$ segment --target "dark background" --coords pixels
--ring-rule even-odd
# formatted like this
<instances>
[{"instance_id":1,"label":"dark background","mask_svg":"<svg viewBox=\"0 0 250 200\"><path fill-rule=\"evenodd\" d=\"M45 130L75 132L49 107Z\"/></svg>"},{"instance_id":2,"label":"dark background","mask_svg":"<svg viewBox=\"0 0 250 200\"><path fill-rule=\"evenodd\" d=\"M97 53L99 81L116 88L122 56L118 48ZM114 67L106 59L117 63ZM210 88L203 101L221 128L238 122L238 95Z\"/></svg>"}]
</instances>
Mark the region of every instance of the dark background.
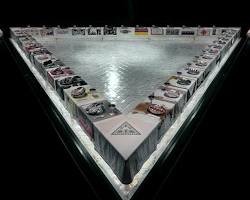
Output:
<instances>
[{"instance_id":1,"label":"dark background","mask_svg":"<svg viewBox=\"0 0 250 200\"><path fill-rule=\"evenodd\" d=\"M2 79L5 86L2 92L3 108L1 110L3 127L1 133L2 137L1 141L3 149L2 173L4 177L4 190L9 198L13 195L21 197L36 199L43 196L47 198L52 197L58 198L70 196L85 197L82 199L96 199L94 192L80 173L58 137L20 73L14 61L5 49L1 47L1 69L10 76L12 81ZM248 126L249 122L248 111L248 105L240 97L247 99L247 88L249 79L247 74L250 63L248 58L250 54L249 46L247 47L234 65L232 72L223 85L222 89L213 102L206 115L187 148L168 179L156 195L156 199L164 199L168 196L177 198L183 195L187 198L226 198L234 196L239 200L247 193L248 177L248 169L247 164L249 148L247 137L249 133ZM165 25L179 26L183 25L190 26L241 26L243 34L250 26L250 20L248 8L244 3L236 2L228 2L219 4L215 1L198 2L162 1L104 1L59 2L46 1L20 2L7 2L1 7L0 22L0 28L6 31L9 26L39 26L43 25L54 26L59 24L63 26L82 25L136 25ZM235 96L234 90L237 90L238 97ZM18 88L15 92L9 88Z\"/></svg>"}]
</instances>

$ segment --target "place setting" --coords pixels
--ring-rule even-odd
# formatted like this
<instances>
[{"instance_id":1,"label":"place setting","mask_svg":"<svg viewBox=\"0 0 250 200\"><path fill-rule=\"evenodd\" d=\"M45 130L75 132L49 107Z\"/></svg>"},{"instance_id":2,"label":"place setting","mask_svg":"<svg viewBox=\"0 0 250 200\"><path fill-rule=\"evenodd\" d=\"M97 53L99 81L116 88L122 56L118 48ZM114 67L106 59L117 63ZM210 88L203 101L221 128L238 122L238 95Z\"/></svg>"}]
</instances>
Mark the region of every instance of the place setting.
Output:
<instances>
[{"instance_id":1,"label":"place setting","mask_svg":"<svg viewBox=\"0 0 250 200\"><path fill-rule=\"evenodd\" d=\"M190 85L191 83L192 82L188 79L183 77L179 77L177 81L177 84L182 85Z\"/></svg>"},{"instance_id":2,"label":"place setting","mask_svg":"<svg viewBox=\"0 0 250 200\"><path fill-rule=\"evenodd\" d=\"M90 119L91 120L95 121L97 120L106 119L118 115L122 113L117 109L115 104L111 103L106 100L103 101L95 102L90 104L84 105L83 105L81 110L83 110L87 115Z\"/></svg>"},{"instance_id":3,"label":"place setting","mask_svg":"<svg viewBox=\"0 0 250 200\"><path fill-rule=\"evenodd\" d=\"M56 68L51 70L50 73L53 75L61 75L65 74L69 75L73 75L75 73L68 67L58 67Z\"/></svg>"},{"instance_id":4,"label":"place setting","mask_svg":"<svg viewBox=\"0 0 250 200\"><path fill-rule=\"evenodd\" d=\"M86 90L83 86L79 86L81 87L78 87L72 90L71 92L71 96L74 98L82 98L87 96L87 94Z\"/></svg>"},{"instance_id":5,"label":"place setting","mask_svg":"<svg viewBox=\"0 0 250 200\"><path fill-rule=\"evenodd\" d=\"M166 87L168 86L162 86L164 85L160 86L159 87L158 89L163 93L159 94L157 91L156 93L155 97L154 95L155 98L160 100L164 100L164 96L165 97L172 99L175 99L179 97L180 96L180 92L178 90L171 88Z\"/></svg>"},{"instance_id":6,"label":"place setting","mask_svg":"<svg viewBox=\"0 0 250 200\"><path fill-rule=\"evenodd\" d=\"M60 75L64 74L64 72L61 67L57 67L57 68L52 70L51 73L53 75Z\"/></svg>"},{"instance_id":7,"label":"place setting","mask_svg":"<svg viewBox=\"0 0 250 200\"><path fill-rule=\"evenodd\" d=\"M50 59L44 62L43 64L44 68L52 68L61 67L65 66L64 63L63 63L59 60L55 58L51 58L53 59Z\"/></svg>"},{"instance_id":8,"label":"place setting","mask_svg":"<svg viewBox=\"0 0 250 200\"><path fill-rule=\"evenodd\" d=\"M209 60L213 59L213 56L208 54L209 53L206 53L202 55L202 58L205 59Z\"/></svg>"},{"instance_id":9,"label":"place setting","mask_svg":"<svg viewBox=\"0 0 250 200\"><path fill-rule=\"evenodd\" d=\"M104 113L105 112L105 108L103 102L99 102L97 103L93 103L91 104L85 109L87 114L89 115L96 116Z\"/></svg>"},{"instance_id":10,"label":"place setting","mask_svg":"<svg viewBox=\"0 0 250 200\"><path fill-rule=\"evenodd\" d=\"M207 66L208 63L206 63L208 62L202 59L199 59L195 61L195 65L201 67Z\"/></svg>"},{"instance_id":11,"label":"place setting","mask_svg":"<svg viewBox=\"0 0 250 200\"><path fill-rule=\"evenodd\" d=\"M201 72L199 70L191 67L190 66L187 70L187 73L191 75L197 75Z\"/></svg>"}]
</instances>

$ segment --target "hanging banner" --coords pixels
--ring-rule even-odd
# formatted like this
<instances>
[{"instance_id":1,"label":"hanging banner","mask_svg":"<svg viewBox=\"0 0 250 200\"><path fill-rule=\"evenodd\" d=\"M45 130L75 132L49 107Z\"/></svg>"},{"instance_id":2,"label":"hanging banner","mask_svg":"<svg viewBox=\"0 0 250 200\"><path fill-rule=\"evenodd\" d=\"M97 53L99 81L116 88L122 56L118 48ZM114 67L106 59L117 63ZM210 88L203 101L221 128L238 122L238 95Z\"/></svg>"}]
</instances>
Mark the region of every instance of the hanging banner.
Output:
<instances>
[{"instance_id":1,"label":"hanging banner","mask_svg":"<svg viewBox=\"0 0 250 200\"><path fill-rule=\"evenodd\" d=\"M198 30L197 35L200 36L209 36L211 33L211 29L207 28L198 28Z\"/></svg>"},{"instance_id":2,"label":"hanging banner","mask_svg":"<svg viewBox=\"0 0 250 200\"><path fill-rule=\"evenodd\" d=\"M145 28L143 27L141 28L135 28L135 35L148 35L148 29L146 26Z\"/></svg>"},{"instance_id":3,"label":"hanging banner","mask_svg":"<svg viewBox=\"0 0 250 200\"><path fill-rule=\"evenodd\" d=\"M72 34L73 36L80 35L86 35L86 29L84 28L72 28Z\"/></svg>"},{"instance_id":4,"label":"hanging banner","mask_svg":"<svg viewBox=\"0 0 250 200\"><path fill-rule=\"evenodd\" d=\"M180 29L178 28L166 28L166 33L165 31L166 35L179 35L180 33Z\"/></svg>"},{"instance_id":5,"label":"hanging banner","mask_svg":"<svg viewBox=\"0 0 250 200\"><path fill-rule=\"evenodd\" d=\"M69 34L69 28L55 28L54 31L55 34L58 35L64 35Z\"/></svg>"},{"instance_id":6,"label":"hanging banner","mask_svg":"<svg viewBox=\"0 0 250 200\"><path fill-rule=\"evenodd\" d=\"M223 29L221 28L213 28L212 31L212 35L220 35L221 34Z\"/></svg>"},{"instance_id":7,"label":"hanging banner","mask_svg":"<svg viewBox=\"0 0 250 200\"><path fill-rule=\"evenodd\" d=\"M88 35L101 35L102 33L101 28L99 27L91 27L87 28L87 31Z\"/></svg>"},{"instance_id":8,"label":"hanging banner","mask_svg":"<svg viewBox=\"0 0 250 200\"><path fill-rule=\"evenodd\" d=\"M45 27L46 28L42 28L40 31L41 36L54 36L54 29L53 28Z\"/></svg>"},{"instance_id":9,"label":"hanging banner","mask_svg":"<svg viewBox=\"0 0 250 200\"><path fill-rule=\"evenodd\" d=\"M134 27L117 27L117 34L121 37L127 37L125 38L129 37L134 36Z\"/></svg>"},{"instance_id":10,"label":"hanging banner","mask_svg":"<svg viewBox=\"0 0 250 200\"><path fill-rule=\"evenodd\" d=\"M117 27L112 27L106 26L108 27L104 27L104 35L117 35Z\"/></svg>"},{"instance_id":11,"label":"hanging banner","mask_svg":"<svg viewBox=\"0 0 250 200\"><path fill-rule=\"evenodd\" d=\"M196 31L195 30L191 28L192 29L188 28L188 29L185 28L181 30L181 35L188 35L186 36L192 35L196 35Z\"/></svg>"},{"instance_id":12,"label":"hanging banner","mask_svg":"<svg viewBox=\"0 0 250 200\"><path fill-rule=\"evenodd\" d=\"M163 28L157 27L152 27L151 30L151 35L163 35L164 31L163 33Z\"/></svg>"}]
</instances>

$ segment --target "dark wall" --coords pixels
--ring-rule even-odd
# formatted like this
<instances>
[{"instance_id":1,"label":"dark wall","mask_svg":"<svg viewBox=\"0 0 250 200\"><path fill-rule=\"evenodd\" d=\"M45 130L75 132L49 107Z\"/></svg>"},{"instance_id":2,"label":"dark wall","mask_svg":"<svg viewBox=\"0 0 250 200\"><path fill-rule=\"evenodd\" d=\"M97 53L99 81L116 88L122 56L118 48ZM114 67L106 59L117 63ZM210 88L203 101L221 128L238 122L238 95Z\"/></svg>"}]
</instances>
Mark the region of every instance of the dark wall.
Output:
<instances>
[{"instance_id":1,"label":"dark wall","mask_svg":"<svg viewBox=\"0 0 250 200\"><path fill-rule=\"evenodd\" d=\"M220 26L249 26L250 20L248 9L244 2L234 1L236 2L206 1L201 2L187 1L182 1L184 2L174 0L170 1L166 0L156 0L152 1L138 0L117 1L113 0L103 1L96 0L80 1L74 1L70 2L66 1L54 1L44 0L42 1L32 1L28 2L20 1L16 3L5 1L6 6L3 6L6 10L1 11L0 26L37 25L48 25L55 26L59 24L68 26L77 25L86 25L90 24L97 25L112 24L116 25L125 24L136 25L134 24L157 25L165 25L167 24L175 26L179 25L196 26L196 25L209 26L215 25Z\"/></svg>"},{"instance_id":2,"label":"dark wall","mask_svg":"<svg viewBox=\"0 0 250 200\"><path fill-rule=\"evenodd\" d=\"M7 168L4 172L7 176L3 184L10 189L9 195L14 195L13 187L20 197L32 197L32 191L36 195L42 194L48 196L52 194L57 197L65 197L65 195L76 195L81 197L84 192L85 199L96 199L91 188L82 177L43 112L18 70L13 58L9 55L6 49L1 49L1 62L5 61L6 74L11 74L13 81L8 86L18 86L17 94L9 91L7 86L5 92L10 95L4 99L4 105L9 105L4 122L7 129L2 140L7 146L4 151L7 159L1 162ZM244 185L242 181L246 175L245 167L247 155L246 133L243 129L245 124L243 114L247 113L246 106L238 110L231 107L236 104L241 105L242 103L239 98L234 99L232 91L235 87L234 83L249 79L246 72L246 68L249 64L249 47L246 52L236 64L222 91L205 118L200 128L195 135L188 149L168 180L162 187L155 199L165 199L164 197L171 195L173 197L183 195L189 198L198 197L201 191L204 195L228 197L232 194L237 195L244 194ZM228 2L224 5L214 1L196 3L190 2L182 3L178 1L163 1L155 0L149 3L144 0L116 1L81 1L81 3L60 1L44 0L43 1L19 2L13 7L14 2L5 2L5 6L1 6L0 19L0 27L6 29L10 26L38 26L45 25L50 26L63 25L67 26L78 25L98 25L111 24L118 25L122 24L133 25L137 24L150 25L171 25L176 26L181 25L194 26L198 25L207 26L241 26L246 30L250 25L250 17L247 6L239 2ZM8 125L14 112L15 124ZM240 90L240 94L245 94L247 83ZM242 189L236 189L239 185Z\"/></svg>"}]
</instances>

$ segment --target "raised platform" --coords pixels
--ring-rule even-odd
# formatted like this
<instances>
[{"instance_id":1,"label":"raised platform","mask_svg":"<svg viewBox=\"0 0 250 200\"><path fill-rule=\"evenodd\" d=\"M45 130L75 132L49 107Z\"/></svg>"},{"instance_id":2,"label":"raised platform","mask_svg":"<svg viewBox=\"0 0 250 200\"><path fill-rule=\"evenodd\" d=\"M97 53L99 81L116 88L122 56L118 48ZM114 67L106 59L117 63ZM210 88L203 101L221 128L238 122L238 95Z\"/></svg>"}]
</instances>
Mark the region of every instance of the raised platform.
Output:
<instances>
[{"instance_id":1,"label":"raised platform","mask_svg":"<svg viewBox=\"0 0 250 200\"><path fill-rule=\"evenodd\" d=\"M141 109L143 107L134 106L135 110L128 111L118 116L114 115L107 119L105 118L96 122L92 121L87 112L82 113L86 118L90 119L87 123L93 127L93 133L92 142L65 108L65 103L47 81L47 77L41 76L34 63L32 57L32 49L36 48L40 48L39 42L43 44L50 45L56 49L60 47L54 55L71 68L70 61L66 64L68 58L66 48L72 56L86 48L82 53L82 57L90 58L93 54L92 62L99 58L94 52L98 52L98 45L88 54L87 49L91 47L91 43L97 43L96 39L102 38L99 44L103 45L104 55L99 61L103 59L108 62L107 58L117 52L120 48L115 47L112 51L108 51L109 44L116 45L122 41L106 41L105 28L95 28L96 32L93 32L93 27L85 29L91 31L77 39L77 43L84 43L77 51L77 44L72 55L72 48L74 42L68 42L63 51L64 56L60 57L59 55L62 43L66 40L71 40L76 36L72 34L75 27L70 29L50 28L36 28L12 29L13 43L43 88L77 136L112 184L123 199L130 199L136 190L142 182L164 150L173 138L189 115L227 59L239 41L239 28L173 28L165 27L158 29L146 27L140 28L134 28L130 27L132 33L129 37L133 39L133 44L138 44L133 47L135 50L140 44L144 45L143 52L145 52L145 44L150 46L151 50L155 46L153 53L149 51L148 55L143 53L137 61L135 51L130 52L128 48L124 53L128 53L128 60L133 57L134 62L142 61L138 74L132 73L136 78L140 77L140 72L149 69L148 74L154 74L157 78L158 69L163 69L159 72L163 77L156 86L149 90L149 95L153 93L151 97L152 102L148 99L143 98L140 103L145 102L145 110ZM170 66L166 64L166 68L171 68L170 73L163 67L158 67L157 63L154 68L151 64L160 60L165 64L165 54L157 51L161 46L164 50L164 45L159 45L159 40L165 44L169 44L169 41L174 41L179 45L183 47L181 41L190 42L189 48L174 48L174 44L170 45L168 58L174 58ZM85 78L92 75L85 71L88 67L94 70L98 64L92 65L90 61L84 65L79 64L78 68L71 67L78 74L81 73L83 79L92 86ZM176 99L172 95L178 95L178 90L182 91L185 98L180 98L176 101L160 98L159 90L164 92L162 97L164 98L167 86L171 88L168 98ZM210 38L211 42L205 43L205 47L198 49L191 45L196 43L200 40L204 41L206 37ZM118 63L110 68L104 68L103 71L108 73L110 78L110 71L113 72L123 64ZM110 83L111 87L114 82L115 77L120 80L123 76L118 75L126 72L117 70ZM191 60L180 61L179 57L172 57L177 54L182 54ZM192 54L187 53L193 48L197 50L196 57ZM193 69L200 69L199 73L202 72L202 76L195 76L196 71ZM136 68L136 65L128 65L127 70ZM133 83L130 87L125 88L124 92L129 94L128 90L133 87ZM116 40L124 39L117 36L112 35L112 40L116 37ZM90 81L96 77L95 72L89 80ZM180 66L176 65L175 59L179 60ZM153 55L152 62L148 64L151 55ZM143 55L146 55L146 62L143 61ZM122 80L123 85L130 81ZM142 79L147 79L147 76L141 75ZM81 104L77 104L77 108L81 109ZM158 33L165 33L164 37ZM187 74L182 70L189 70ZM124 29L124 27L115 29L118 30ZM126 143L124 138L131 142ZM137 37L142 37L139 42ZM75 57L73 63L77 63ZM172 65L176 66L173 71ZM48 50L54 53L53 49ZM98 92L102 91L97 87ZM111 33L115 33L112 28ZM160 35L158 39L154 39L159 35ZM38 40L34 42L34 37ZM126 45L122 45L126 50ZM108 64L104 63L101 67ZM143 86L147 85L146 81ZM103 116L103 112L99 116Z\"/></svg>"}]
</instances>

